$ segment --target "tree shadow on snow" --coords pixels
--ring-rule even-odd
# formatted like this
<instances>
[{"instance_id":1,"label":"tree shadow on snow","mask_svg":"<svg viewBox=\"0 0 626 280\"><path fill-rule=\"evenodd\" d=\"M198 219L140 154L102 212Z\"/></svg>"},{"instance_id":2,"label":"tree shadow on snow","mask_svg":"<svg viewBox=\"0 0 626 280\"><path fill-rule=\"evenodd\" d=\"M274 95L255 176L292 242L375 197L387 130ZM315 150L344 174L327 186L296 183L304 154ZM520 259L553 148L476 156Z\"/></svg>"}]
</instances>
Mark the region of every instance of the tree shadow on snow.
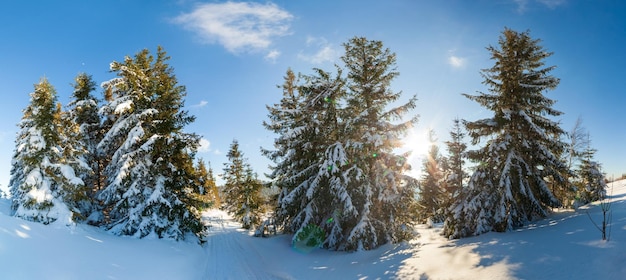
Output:
<instances>
[{"instance_id":1,"label":"tree shadow on snow","mask_svg":"<svg viewBox=\"0 0 626 280\"><path fill-rule=\"evenodd\" d=\"M598 205L589 205L574 212L562 213L554 213L545 219L534 222L511 232L501 233L492 232L477 236L455 240L447 245L456 247L473 246L473 252L481 256L476 268L486 268L499 265L506 265L510 278L525 279L617 279L626 275L626 269L623 265L626 261L626 257L623 253L626 243L626 206L624 200L612 202L612 222L610 226L610 238L609 242L601 240L601 233L591 220L600 225L602 221L602 211Z\"/></svg>"},{"instance_id":2,"label":"tree shadow on snow","mask_svg":"<svg viewBox=\"0 0 626 280\"><path fill-rule=\"evenodd\" d=\"M310 279L400 279L399 271L403 268L405 260L413 258L419 249L419 244L406 242L398 244L387 244L373 250L367 251L352 252L352 253L321 250L314 251L308 254L309 260L307 270L303 275L307 275L313 277ZM412 271L415 275L418 271ZM407 272L405 268L403 274Z\"/></svg>"}]
</instances>

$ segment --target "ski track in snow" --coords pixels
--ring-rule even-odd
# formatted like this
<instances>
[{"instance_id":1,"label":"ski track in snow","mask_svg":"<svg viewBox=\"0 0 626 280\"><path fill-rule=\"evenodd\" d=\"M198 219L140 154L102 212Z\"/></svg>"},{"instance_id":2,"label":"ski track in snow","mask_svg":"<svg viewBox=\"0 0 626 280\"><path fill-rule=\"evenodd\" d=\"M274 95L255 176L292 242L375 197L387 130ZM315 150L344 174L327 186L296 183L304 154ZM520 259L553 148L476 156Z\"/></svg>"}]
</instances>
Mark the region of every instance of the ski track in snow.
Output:
<instances>
[{"instance_id":1,"label":"ski track in snow","mask_svg":"<svg viewBox=\"0 0 626 280\"><path fill-rule=\"evenodd\" d=\"M265 261L265 256L262 255L254 242L259 241L249 235L247 230L241 229L241 224L234 222L232 218L220 212L212 211L211 213L217 213L217 216L205 215L203 218L210 227L207 238L206 251L207 259L205 272L204 276L213 279L257 279L261 280L286 279L291 279L293 278L278 275L279 271Z\"/></svg>"}]
</instances>

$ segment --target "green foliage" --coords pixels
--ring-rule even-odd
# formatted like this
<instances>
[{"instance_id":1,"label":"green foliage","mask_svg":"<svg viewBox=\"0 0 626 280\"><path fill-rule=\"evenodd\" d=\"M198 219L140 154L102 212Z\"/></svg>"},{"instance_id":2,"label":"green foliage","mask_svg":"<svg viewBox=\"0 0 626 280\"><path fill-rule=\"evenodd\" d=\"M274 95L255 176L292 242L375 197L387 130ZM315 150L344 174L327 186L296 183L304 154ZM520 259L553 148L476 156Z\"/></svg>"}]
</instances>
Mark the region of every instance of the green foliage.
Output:
<instances>
[{"instance_id":1,"label":"green foliage","mask_svg":"<svg viewBox=\"0 0 626 280\"><path fill-rule=\"evenodd\" d=\"M491 46L487 48L495 62L493 67L482 70L483 83L488 86L490 93L480 93L475 96L464 94L467 98L494 112L494 117L465 123L473 144L477 144L486 139L486 145L468 153L470 159L478 163L478 167L470 181L470 186L459 201L453 205L454 213L450 213L444 231L449 237L461 237L467 234L479 234L486 231L506 231L522 225L529 220L547 215L546 208L561 205L549 188L549 182L563 183L564 179L562 175L566 167L560 158L564 144L559 140L563 132L558 122L550 120L550 116L558 116L562 113L550 107L556 102L544 96L544 92L556 88L560 80L549 74L556 66L544 66L545 60L552 54L539 45L540 40L532 39L527 31L520 33L507 28L502 32L497 47ZM467 223L474 220L474 224ZM464 221L460 222L462 216Z\"/></svg>"},{"instance_id":2,"label":"green foliage","mask_svg":"<svg viewBox=\"0 0 626 280\"><path fill-rule=\"evenodd\" d=\"M419 185L419 198L418 203L420 207L420 217L423 223L429 218L434 222L442 222L443 220L444 186L443 161L443 159L440 154L433 131L430 131L429 139L431 143L429 151L423 162L422 173L423 174Z\"/></svg>"},{"instance_id":3,"label":"green foliage","mask_svg":"<svg viewBox=\"0 0 626 280\"><path fill-rule=\"evenodd\" d=\"M577 170L576 170L579 180L575 183L577 187L576 198L579 203L585 204L590 202L602 200L606 197L606 190L607 186L604 173L602 173L600 164L594 160L594 156L597 151L590 146L590 140L587 140L587 147L582 152L581 160Z\"/></svg>"},{"instance_id":4,"label":"green foliage","mask_svg":"<svg viewBox=\"0 0 626 280\"><path fill-rule=\"evenodd\" d=\"M406 215L408 209L415 209L415 181L402 173L409 168L404 155L395 155L393 151L401 145L400 138L416 121L416 117L402 120L406 113L415 107L415 97L399 107L387 108L400 99L401 94L390 91L390 83L399 74L395 70L395 55L382 46L382 42L356 37L345 43L344 68L336 67L337 73L332 74L321 69L313 69L313 74L297 76L289 69L282 87L283 97L278 105L268 106L269 121L264 123L266 128L278 134L275 144L276 150L262 150L275 163L271 177L280 190L277 201L276 219L288 232L297 233L309 224L320 224L326 234L322 247L339 250L373 249L384 243L400 241L408 236L406 229L415 221L415 215Z\"/></svg>"},{"instance_id":5,"label":"green foliage","mask_svg":"<svg viewBox=\"0 0 626 280\"><path fill-rule=\"evenodd\" d=\"M243 228L249 229L261 223L260 214L260 209L263 202L260 192L262 185L257 178L248 162L239 149L239 143L234 139L227 154L229 162L225 163L224 172L223 177L225 181L224 190L224 203L227 211L235 216L242 224Z\"/></svg>"},{"instance_id":6,"label":"green foliage","mask_svg":"<svg viewBox=\"0 0 626 280\"><path fill-rule=\"evenodd\" d=\"M16 140L16 146L13 158L14 162L11 172L10 187L12 198L12 209L15 215L30 220L46 223L55 222L62 215L68 214L66 209L74 213L73 217L67 217L75 220L85 216L86 212L83 206L87 200L84 190L84 183L73 175L77 172L83 171L79 160L83 152L76 137L77 127L61 109L54 87L45 78L35 85L35 90L31 95L30 103L24 110L24 115L19 125L21 130Z\"/></svg>"},{"instance_id":7,"label":"green foliage","mask_svg":"<svg viewBox=\"0 0 626 280\"><path fill-rule=\"evenodd\" d=\"M318 226L314 224L308 224L299 231L294 238L294 242L297 244L303 244L308 247L320 247L323 243L326 238L326 234L324 230Z\"/></svg>"},{"instance_id":8,"label":"green foliage","mask_svg":"<svg viewBox=\"0 0 626 280\"><path fill-rule=\"evenodd\" d=\"M217 207L221 204L219 191L215 182L215 177L214 177L212 168L207 169L203 160L199 158L196 165L196 180L195 184L199 187L199 191L196 196L196 198L200 203L200 209L205 209Z\"/></svg>"},{"instance_id":9,"label":"green foliage","mask_svg":"<svg viewBox=\"0 0 626 280\"><path fill-rule=\"evenodd\" d=\"M201 187L197 183L194 159L199 140L197 135L183 132L183 128L196 119L184 110L185 87L180 85L167 62L169 58L160 46L155 57L146 50L142 50L133 57L126 57L123 62L111 62L111 69L119 77L104 83L106 103L101 110L106 116L104 123L107 130L99 146L101 155L110 155L102 161L106 163L106 186L98 194L111 220L107 222L115 232L142 237L154 232L160 237L172 237L180 240L188 232L200 235L204 229L197 208L201 205L197 198Z\"/></svg>"}]
</instances>

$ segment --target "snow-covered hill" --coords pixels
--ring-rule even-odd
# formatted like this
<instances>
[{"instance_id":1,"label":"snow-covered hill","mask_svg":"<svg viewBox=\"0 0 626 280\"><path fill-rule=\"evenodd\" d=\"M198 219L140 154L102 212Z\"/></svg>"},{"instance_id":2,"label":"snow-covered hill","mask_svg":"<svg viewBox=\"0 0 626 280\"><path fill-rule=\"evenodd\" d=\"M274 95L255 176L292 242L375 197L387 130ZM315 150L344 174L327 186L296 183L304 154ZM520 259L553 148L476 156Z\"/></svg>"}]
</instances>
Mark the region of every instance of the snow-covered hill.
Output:
<instances>
[{"instance_id":1,"label":"snow-covered hill","mask_svg":"<svg viewBox=\"0 0 626 280\"><path fill-rule=\"evenodd\" d=\"M72 229L54 224L47 226L8 216L8 200L0 201L0 279L387 279L391 278L414 279L625 279L626 270L626 180L612 184L612 218L610 242L601 241L601 235L590 220L589 216L599 223L603 216L597 204L585 206L575 211L558 212L546 219L510 233L489 233L476 237L450 241L438 235L440 228L419 228L421 236L413 241L397 245L386 245L372 251L349 253L290 247L290 237L253 238L222 211L209 211L203 217L211 226L208 242L202 247L194 243L147 239L137 239L114 236L91 227L80 225Z\"/></svg>"}]
</instances>

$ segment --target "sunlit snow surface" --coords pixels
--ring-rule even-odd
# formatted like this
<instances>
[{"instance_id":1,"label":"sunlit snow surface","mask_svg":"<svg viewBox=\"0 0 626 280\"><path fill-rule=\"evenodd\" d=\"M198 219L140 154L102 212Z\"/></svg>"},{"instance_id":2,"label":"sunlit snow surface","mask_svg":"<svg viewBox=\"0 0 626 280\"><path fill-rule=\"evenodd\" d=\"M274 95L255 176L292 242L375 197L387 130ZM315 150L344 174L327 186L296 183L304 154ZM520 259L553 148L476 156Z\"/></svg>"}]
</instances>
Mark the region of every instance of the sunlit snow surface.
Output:
<instances>
[{"instance_id":1,"label":"sunlit snow surface","mask_svg":"<svg viewBox=\"0 0 626 280\"><path fill-rule=\"evenodd\" d=\"M609 185L608 194L612 194L612 222L609 242L601 241L601 234L591 221L586 212L600 224L603 215L597 204L582 207L575 211L562 211L515 231L506 233L489 233L476 237L450 241L439 236L440 227L430 229L419 225L420 237L407 243L383 246L377 250L353 253L337 252L311 248L291 248L289 236L258 238L243 230L225 213L215 210L205 212L203 218L211 226L207 243L201 246L191 242L180 242L152 239L137 239L112 235L95 228L82 225L69 228L57 222L47 226L8 216L10 201L0 201L0 279L326 279L575 279L624 279L626 272L626 180Z\"/></svg>"}]
</instances>

